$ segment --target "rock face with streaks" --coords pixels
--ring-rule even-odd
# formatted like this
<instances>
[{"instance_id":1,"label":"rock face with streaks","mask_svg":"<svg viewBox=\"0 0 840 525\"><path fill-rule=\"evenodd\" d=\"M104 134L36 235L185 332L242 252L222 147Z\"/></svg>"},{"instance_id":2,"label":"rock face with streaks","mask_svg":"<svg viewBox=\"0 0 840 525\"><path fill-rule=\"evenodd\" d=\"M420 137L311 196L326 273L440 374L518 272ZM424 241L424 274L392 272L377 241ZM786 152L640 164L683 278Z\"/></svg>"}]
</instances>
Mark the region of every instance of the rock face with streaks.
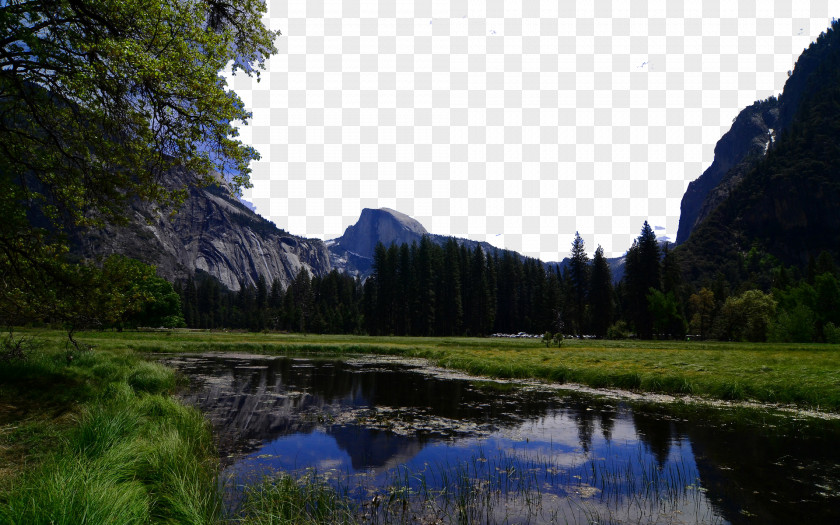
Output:
<instances>
[{"instance_id":1,"label":"rock face with streaks","mask_svg":"<svg viewBox=\"0 0 840 525\"><path fill-rule=\"evenodd\" d=\"M329 253L323 241L291 235L253 212L231 195L227 186L221 179L218 185L204 188L191 188L187 199L174 215L158 211L146 203L134 203L129 211L129 224L122 226L109 226L96 232L87 232L76 241L77 250L85 257L105 256L117 253L157 266L159 275L171 281L186 279L197 271L206 272L228 288L235 291L243 285L255 284L262 276L269 284L277 278L285 288L304 267L313 275L324 275L330 271ZM169 179L173 188L182 186L188 181L188 174L174 172Z\"/></svg>"},{"instance_id":2,"label":"rock face with streaks","mask_svg":"<svg viewBox=\"0 0 840 525\"><path fill-rule=\"evenodd\" d=\"M751 254L764 258L767 264L804 267L824 252L836 259L840 256L840 171L837 166L840 155L840 46L840 21L836 21L801 54L774 108L772 100L757 103L741 113L748 121L743 123L748 132L740 140L746 159L729 170L707 195L698 215L690 234L679 247L684 273L691 282L701 283L722 277L735 284L751 278L747 260ZM681 217L680 228L689 223L691 217Z\"/></svg>"},{"instance_id":3,"label":"rock face with streaks","mask_svg":"<svg viewBox=\"0 0 840 525\"><path fill-rule=\"evenodd\" d=\"M779 114L779 104L775 97L763 101L757 102L741 111L730 129L716 144L714 161L700 177L690 183L682 199L679 228L676 243L680 244L688 238L695 226L701 222L730 194L732 189L740 182L745 174L768 150L775 138L775 130L778 126Z\"/></svg>"}]
</instances>

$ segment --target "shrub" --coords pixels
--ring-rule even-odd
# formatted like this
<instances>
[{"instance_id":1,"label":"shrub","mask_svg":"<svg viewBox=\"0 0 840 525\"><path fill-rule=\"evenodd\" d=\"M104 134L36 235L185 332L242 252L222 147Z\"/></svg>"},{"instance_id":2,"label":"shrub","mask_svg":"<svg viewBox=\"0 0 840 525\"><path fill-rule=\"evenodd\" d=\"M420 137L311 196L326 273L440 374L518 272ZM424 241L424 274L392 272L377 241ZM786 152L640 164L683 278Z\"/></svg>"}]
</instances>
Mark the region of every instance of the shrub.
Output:
<instances>
[{"instance_id":1,"label":"shrub","mask_svg":"<svg viewBox=\"0 0 840 525\"><path fill-rule=\"evenodd\" d=\"M832 344L840 344L840 327L838 327L833 323L829 322L823 327L823 331L825 338L826 342Z\"/></svg>"},{"instance_id":2,"label":"shrub","mask_svg":"<svg viewBox=\"0 0 840 525\"><path fill-rule=\"evenodd\" d=\"M549 331L547 331L543 336L542 341L545 345L547 348L552 344L553 340L553 334Z\"/></svg>"},{"instance_id":3,"label":"shrub","mask_svg":"<svg viewBox=\"0 0 840 525\"><path fill-rule=\"evenodd\" d=\"M621 319L608 328L607 333L607 339L626 339L631 336L631 332L626 322Z\"/></svg>"}]
</instances>

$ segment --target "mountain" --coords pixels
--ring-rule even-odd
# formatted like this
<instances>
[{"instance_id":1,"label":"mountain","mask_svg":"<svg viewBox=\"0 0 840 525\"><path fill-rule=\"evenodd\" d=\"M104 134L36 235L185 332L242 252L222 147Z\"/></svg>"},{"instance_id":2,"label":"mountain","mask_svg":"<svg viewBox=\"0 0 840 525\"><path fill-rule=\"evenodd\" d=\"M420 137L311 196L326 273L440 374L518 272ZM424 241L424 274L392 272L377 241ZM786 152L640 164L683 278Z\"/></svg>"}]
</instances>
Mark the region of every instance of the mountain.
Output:
<instances>
[{"instance_id":1,"label":"mountain","mask_svg":"<svg viewBox=\"0 0 840 525\"><path fill-rule=\"evenodd\" d=\"M734 121L731 128L716 144L714 152L714 161L700 177L690 183L681 201L681 211L676 243L681 244L687 239L696 225L700 223L726 198L733 187L737 185L747 170L766 154L776 135L776 128L780 128L778 100L774 97L763 101L756 102L751 106L741 111Z\"/></svg>"},{"instance_id":2,"label":"mountain","mask_svg":"<svg viewBox=\"0 0 840 525\"><path fill-rule=\"evenodd\" d=\"M787 81L778 102L777 138L767 152L750 165L742 167L735 181L727 183L726 175L708 195L718 192L719 203L700 221L678 249L683 266L692 281L708 281L721 272L732 283L743 278L743 262L748 253L768 255L786 265L804 266L824 250L837 257L840 251L840 104L840 21L834 21L831 27L804 51Z\"/></svg>"},{"instance_id":3,"label":"mountain","mask_svg":"<svg viewBox=\"0 0 840 525\"><path fill-rule=\"evenodd\" d=\"M323 241L291 235L253 212L232 195L226 183L220 177L217 185L201 188L191 188L187 199L175 214L158 211L147 203L134 202L129 211L129 220L126 225L106 227L97 231L86 231L74 240L74 250L83 257L91 258L118 253L156 266L160 276L172 281L185 279L199 271L205 272L231 290L239 290L241 285L255 284L262 275L269 284L278 278L285 288L304 267L313 275L326 275L330 270L329 254ZM191 178L188 173L172 172L167 179L171 188L186 187Z\"/></svg>"},{"instance_id":4,"label":"mountain","mask_svg":"<svg viewBox=\"0 0 840 525\"><path fill-rule=\"evenodd\" d=\"M450 238L429 233L418 221L403 213L387 208L374 209L364 208L359 219L354 225L349 226L341 237L326 242L330 253L331 266L345 273L366 277L371 273L374 250L377 244L381 242L384 246L418 243L426 235L435 243L442 245ZM455 238L459 245L465 245L471 250L480 245L485 253L492 254L503 251L485 242L481 242L460 238Z\"/></svg>"},{"instance_id":5,"label":"mountain","mask_svg":"<svg viewBox=\"0 0 840 525\"><path fill-rule=\"evenodd\" d=\"M387 208L374 209L364 208L358 221L347 228L341 237L327 242L332 267L344 273L365 278L372 272L373 253L376 245L381 242L384 246L418 243L425 235L442 247L451 237L429 233L418 221L403 213ZM469 250L473 250L479 245L485 253L491 255L500 255L505 251L488 243L461 238L455 238L457 244L466 246ZM613 280L618 282L624 274L624 257L607 258L612 271ZM565 269L569 259L567 258L562 261L545 263L546 269ZM517 256L525 259L523 255L513 252Z\"/></svg>"}]
</instances>

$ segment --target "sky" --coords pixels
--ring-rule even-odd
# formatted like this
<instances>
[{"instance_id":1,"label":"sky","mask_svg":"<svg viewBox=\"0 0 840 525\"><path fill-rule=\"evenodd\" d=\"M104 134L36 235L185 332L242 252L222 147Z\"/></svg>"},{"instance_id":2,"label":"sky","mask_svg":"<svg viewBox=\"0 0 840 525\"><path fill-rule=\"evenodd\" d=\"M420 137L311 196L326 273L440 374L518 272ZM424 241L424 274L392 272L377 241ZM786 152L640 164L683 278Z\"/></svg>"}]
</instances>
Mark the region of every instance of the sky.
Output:
<instances>
[{"instance_id":1,"label":"sky","mask_svg":"<svg viewBox=\"0 0 840 525\"><path fill-rule=\"evenodd\" d=\"M840 14L840 0L697 0L692 2L608 0L373 0L268 0L267 26L282 33L259 81L241 74L227 78L254 117L240 128L240 140L255 147L262 157L252 164L252 188L243 193L258 213L293 234L324 239L337 238L359 218L362 208L389 207L414 217L432 233L480 240L550 262L567 257L575 232L580 232L590 256L600 244L608 257L623 254L648 220L660 237L676 238L682 194L712 162L715 145L742 108L779 93L799 54Z\"/></svg>"}]
</instances>

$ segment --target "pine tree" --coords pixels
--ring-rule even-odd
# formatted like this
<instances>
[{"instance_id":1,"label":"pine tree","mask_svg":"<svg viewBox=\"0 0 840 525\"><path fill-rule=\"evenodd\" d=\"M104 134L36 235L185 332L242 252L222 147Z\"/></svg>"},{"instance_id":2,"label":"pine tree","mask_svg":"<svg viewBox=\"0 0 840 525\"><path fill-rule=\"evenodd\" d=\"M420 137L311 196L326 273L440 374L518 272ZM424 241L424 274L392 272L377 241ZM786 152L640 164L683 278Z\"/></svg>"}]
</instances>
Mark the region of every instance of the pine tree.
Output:
<instances>
[{"instance_id":1,"label":"pine tree","mask_svg":"<svg viewBox=\"0 0 840 525\"><path fill-rule=\"evenodd\" d=\"M574 325L574 332L579 335L583 334L587 330L585 319L587 300L587 295L589 287L589 260L585 250L585 244L578 232L576 232L570 256L569 271L572 299Z\"/></svg>"},{"instance_id":2,"label":"pine tree","mask_svg":"<svg viewBox=\"0 0 840 525\"><path fill-rule=\"evenodd\" d=\"M661 291L660 268L660 253L655 234L649 224L645 221L640 235L634 242L626 256L626 270L625 279L627 283L628 307L634 322L638 336L643 339L651 339L653 335L653 319L648 302L647 297L651 289Z\"/></svg>"},{"instance_id":3,"label":"pine tree","mask_svg":"<svg viewBox=\"0 0 840 525\"><path fill-rule=\"evenodd\" d=\"M438 327L437 334L443 336L460 334L462 329L463 311L461 289L460 260L459 250L457 242L454 238L450 238L445 244L441 269L441 277L438 281L439 287L440 309L441 313L438 317Z\"/></svg>"},{"instance_id":4,"label":"pine tree","mask_svg":"<svg viewBox=\"0 0 840 525\"><path fill-rule=\"evenodd\" d=\"M613 306L613 293L611 272L601 246L597 247L593 259L589 294L592 316L591 324L594 335L601 337L605 336L612 320Z\"/></svg>"},{"instance_id":5,"label":"pine tree","mask_svg":"<svg viewBox=\"0 0 840 525\"><path fill-rule=\"evenodd\" d=\"M415 313L418 317L419 335L429 336L434 334L436 307L435 287L437 276L435 270L433 242L427 236L423 236L417 251L417 260L416 264L418 291L418 308Z\"/></svg>"},{"instance_id":6,"label":"pine tree","mask_svg":"<svg viewBox=\"0 0 840 525\"><path fill-rule=\"evenodd\" d=\"M470 335L486 335L492 326L491 317L491 296L488 278L487 266L484 253L480 246L476 246L470 259L469 314L470 312L469 327Z\"/></svg>"}]
</instances>

